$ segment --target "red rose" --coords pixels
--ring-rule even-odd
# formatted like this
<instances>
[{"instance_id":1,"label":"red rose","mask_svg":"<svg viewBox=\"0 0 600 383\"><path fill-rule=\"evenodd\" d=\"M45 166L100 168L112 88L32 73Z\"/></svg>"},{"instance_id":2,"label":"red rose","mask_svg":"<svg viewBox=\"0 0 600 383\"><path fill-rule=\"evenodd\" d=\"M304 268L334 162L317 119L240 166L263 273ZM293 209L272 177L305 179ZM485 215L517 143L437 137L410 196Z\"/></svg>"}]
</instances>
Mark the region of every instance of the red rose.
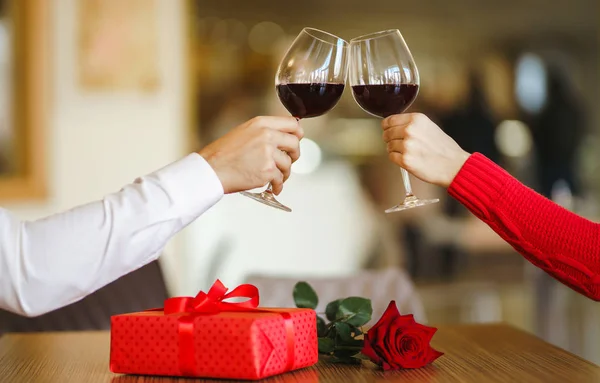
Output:
<instances>
[{"instance_id":1,"label":"red rose","mask_svg":"<svg viewBox=\"0 0 600 383\"><path fill-rule=\"evenodd\" d=\"M381 366L386 370L393 370L403 368L420 368L432 362L443 354L430 346L430 342L437 329L416 323L412 315L400 315L396 306L395 301L391 301L383 315L375 325L365 335L362 353L368 357L375 363Z\"/></svg>"}]
</instances>

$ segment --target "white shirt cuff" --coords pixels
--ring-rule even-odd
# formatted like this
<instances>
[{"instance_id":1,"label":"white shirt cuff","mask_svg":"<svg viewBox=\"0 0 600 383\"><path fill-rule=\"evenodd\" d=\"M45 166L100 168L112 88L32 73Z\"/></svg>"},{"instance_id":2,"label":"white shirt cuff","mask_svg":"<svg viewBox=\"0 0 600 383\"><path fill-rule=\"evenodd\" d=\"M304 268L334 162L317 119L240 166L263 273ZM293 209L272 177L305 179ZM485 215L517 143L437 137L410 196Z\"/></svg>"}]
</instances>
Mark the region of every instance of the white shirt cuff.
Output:
<instances>
[{"instance_id":1,"label":"white shirt cuff","mask_svg":"<svg viewBox=\"0 0 600 383\"><path fill-rule=\"evenodd\" d=\"M172 207L176 210L176 214L180 216L191 216L190 218L194 219L218 202L222 197L224 193L223 187L217 175L205 159L196 153L192 153L181 159L155 172L152 176L156 177L161 185L166 189L167 193L171 198Z\"/></svg>"}]
</instances>

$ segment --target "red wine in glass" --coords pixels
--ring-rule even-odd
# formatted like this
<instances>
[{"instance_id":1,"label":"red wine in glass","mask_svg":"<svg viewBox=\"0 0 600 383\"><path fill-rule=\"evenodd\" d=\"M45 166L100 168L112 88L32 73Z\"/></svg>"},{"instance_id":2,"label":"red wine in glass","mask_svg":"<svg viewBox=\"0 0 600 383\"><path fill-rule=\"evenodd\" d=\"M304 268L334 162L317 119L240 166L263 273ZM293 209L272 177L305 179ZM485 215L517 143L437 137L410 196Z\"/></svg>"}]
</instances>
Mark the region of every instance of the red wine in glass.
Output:
<instances>
[{"instance_id":1,"label":"red wine in glass","mask_svg":"<svg viewBox=\"0 0 600 383\"><path fill-rule=\"evenodd\" d=\"M342 39L329 33L312 28L304 28L296 38L281 61L275 79L276 92L281 102L294 118L301 119L321 116L332 109L339 101L343 92L347 74L348 64L347 57L348 43ZM270 184L264 192L256 193L245 191L241 194L267 205L284 211L291 212L290 208L280 203L275 197Z\"/></svg>"},{"instance_id":2,"label":"red wine in glass","mask_svg":"<svg viewBox=\"0 0 600 383\"><path fill-rule=\"evenodd\" d=\"M291 115L299 119L315 117L320 116L331 110L338 102L342 95L345 85L342 83L289 83L285 84L278 84L276 87L277 94L281 102Z\"/></svg>"},{"instance_id":3,"label":"red wine in glass","mask_svg":"<svg viewBox=\"0 0 600 383\"><path fill-rule=\"evenodd\" d=\"M409 49L399 30L392 29L358 37L351 40L350 45L350 68L349 81L352 88L353 97L360 107L368 113L381 118L405 112L416 99L419 89L419 72ZM438 199L419 199L413 193L409 175L406 170L401 169L402 177L405 189L405 197L401 203L386 210L386 214L440 202Z\"/></svg>"},{"instance_id":4,"label":"red wine in glass","mask_svg":"<svg viewBox=\"0 0 600 383\"><path fill-rule=\"evenodd\" d=\"M417 97L419 86L416 84L376 84L372 85L359 85L351 86L355 100L362 109L376 116L384 118L396 114L404 112L413 102Z\"/></svg>"}]
</instances>

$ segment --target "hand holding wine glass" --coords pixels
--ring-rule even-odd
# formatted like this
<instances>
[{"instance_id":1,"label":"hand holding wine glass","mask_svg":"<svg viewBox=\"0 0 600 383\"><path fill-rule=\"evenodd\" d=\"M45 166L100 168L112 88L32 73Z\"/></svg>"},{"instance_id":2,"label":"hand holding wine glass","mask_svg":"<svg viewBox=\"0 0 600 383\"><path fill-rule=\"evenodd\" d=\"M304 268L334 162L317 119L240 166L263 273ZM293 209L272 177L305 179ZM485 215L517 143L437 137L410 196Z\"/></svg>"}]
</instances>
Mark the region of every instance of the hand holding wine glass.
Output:
<instances>
[{"instance_id":1,"label":"hand holding wine glass","mask_svg":"<svg viewBox=\"0 0 600 383\"><path fill-rule=\"evenodd\" d=\"M236 127L222 137L202 149L198 152L210 165L217 175L226 194L263 186L269 182L273 183L273 194L279 194L283 187L283 182L289 177L291 165L299 158L299 141L303 136L303 132L296 119L289 117L275 117L266 116L254 118Z\"/></svg>"},{"instance_id":2,"label":"hand holding wine glass","mask_svg":"<svg viewBox=\"0 0 600 383\"><path fill-rule=\"evenodd\" d=\"M331 110L338 102L344 90L347 73L347 42L337 36L312 28L304 28L294 41L281 61L276 76L275 82L277 94L282 103L292 116L299 120L305 118L318 117ZM292 210L278 201L274 197L271 185L266 190L260 193L241 192L246 196L273 207L289 212Z\"/></svg>"},{"instance_id":3,"label":"hand holding wine glass","mask_svg":"<svg viewBox=\"0 0 600 383\"><path fill-rule=\"evenodd\" d=\"M465 151L450 137L425 115L417 113L391 115L382 121L383 134L390 160L423 181L443 187L448 188L470 155Z\"/></svg>"},{"instance_id":4,"label":"hand holding wine glass","mask_svg":"<svg viewBox=\"0 0 600 383\"><path fill-rule=\"evenodd\" d=\"M402 113L413 103L417 96L419 88L419 74L413 58L399 30L395 29L370 34L352 39L350 43L350 82L355 100L363 110L375 116L383 118ZM406 194L403 202L387 210L386 213L391 213L438 202L438 199L424 200L419 199L413 194L409 176L406 170L402 169L403 180Z\"/></svg>"}]
</instances>

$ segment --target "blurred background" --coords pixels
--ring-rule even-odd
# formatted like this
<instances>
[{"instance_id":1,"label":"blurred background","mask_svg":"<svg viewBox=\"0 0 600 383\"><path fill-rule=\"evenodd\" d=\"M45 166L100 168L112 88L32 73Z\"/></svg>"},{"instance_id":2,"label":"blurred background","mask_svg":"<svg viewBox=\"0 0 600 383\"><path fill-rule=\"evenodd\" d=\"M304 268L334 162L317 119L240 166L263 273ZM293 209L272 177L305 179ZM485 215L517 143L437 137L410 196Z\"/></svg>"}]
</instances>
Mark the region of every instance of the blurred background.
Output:
<instances>
[{"instance_id":1,"label":"blurred background","mask_svg":"<svg viewBox=\"0 0 600 383\"><path fill-rule=\"evenodd\" d=\"M35 219L99 197L198 148L255 115L288 115L274 92L274 74L286 49L303 27L311 26L346 38L391 28L400 29L415 58L421 77L420 95L410 110L426 113L467 150L482 152L529 186L578 214L600 222L600 153L598 4L597 0L467 0L370 0L308 0L291 4L282 1L102 0L1 0L0 33L0 200L24 219ZM400 170L387 161L378 120L361 111L347 91L338 106L326 116L301 121L306 133L300 159L279 200L294 210L289 215L237 195L228 196L170 243L159 263L161 290L156 294L189 295L208 287L218 277L229 287L249 280L260 286L264 305L290 305L293 283L304 278L316 285L323 302L345 295L365 295L373 298L376 313L392 299L398 299L403 312L412 312L428 324L506 321L594 362L600 363L600 312L598 305L566 288L532 266L440 189L412 180L417 196L441 198L438 205L385 216L382 210L401 201L403 190ZM139 288L125 284L118 287L127 290Z\"/></svg>"}]
</instances>

